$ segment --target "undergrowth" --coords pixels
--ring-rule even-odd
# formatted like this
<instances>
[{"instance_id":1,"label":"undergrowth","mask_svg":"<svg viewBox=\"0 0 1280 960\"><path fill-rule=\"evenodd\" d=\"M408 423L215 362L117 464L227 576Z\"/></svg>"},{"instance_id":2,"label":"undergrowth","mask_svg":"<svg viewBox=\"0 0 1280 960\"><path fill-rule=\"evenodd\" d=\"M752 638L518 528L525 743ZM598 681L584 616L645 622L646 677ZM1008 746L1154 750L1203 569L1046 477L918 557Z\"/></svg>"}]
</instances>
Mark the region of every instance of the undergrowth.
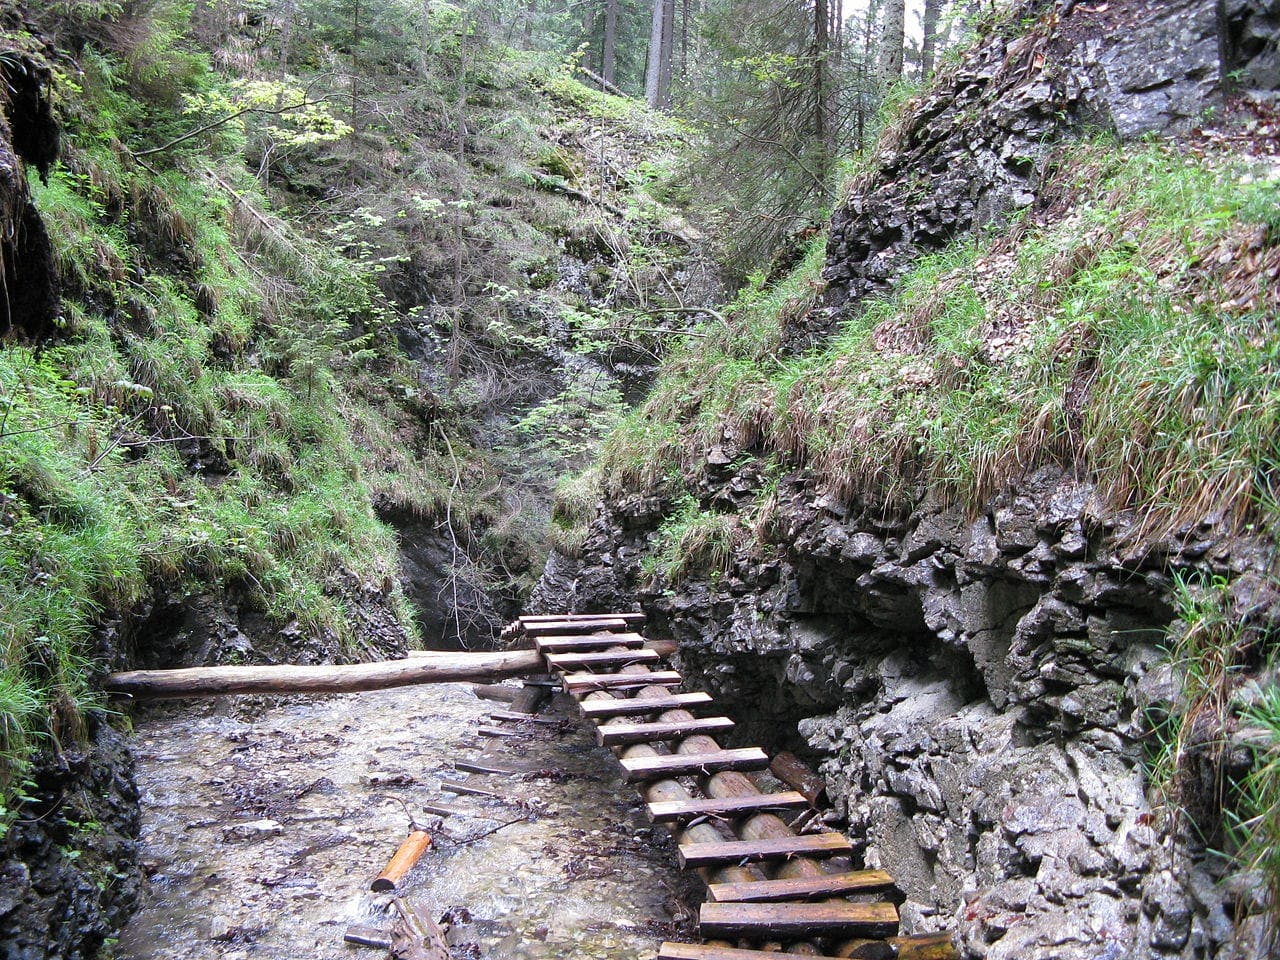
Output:
<instances>
[{"instance_id":1,"label":"undergrowth","mask_svg":"<svg viewBox=\"0 0 1280 960\"><path fill-rule=\"evenodd\" d=\"M1139 511L1146 531L1169 530L1217 511L1236 529L1247 527L1272 492L1280 457L1280 341L1274 328L1280 290L1267 273L1280 259L1275 223L1280 219L1279 185L1224 162L1193 160L1161 145L1125 150L1105 142L1077 148L1062 163L1046 192L1046 204L1077 195L1091 198L1072 210L1018 224L1008 233L961 241L920 263L889 297L870 302L823 347L793 359L777 353L780 327L810 306L821 291L822 240L817 238L799 267L773 289L750 286L734 306L729 328L708 327L669 359L654 395L610 437L602 465L614 487L680 487L697 476L700 452L718 444L773 451L791 465L810 469L829 493L846 500L856 496L892 509L909 507L928 489L943 490L955 501L979 503L1008 480L1046 462L1068 463L1095 481L1113 508Z\"/></svg>"},{"instance_id":2,"label":"undergrowth","mask_svg":"<svg viewBox=\"0 0 1280 960\"><path fill-rule=\"evenodd\" d=\"M410 402L421 395L385 329L386 309L369 270L309 240L272 215L252 179L201 155L160 171L136 162L121 143L151 109L122 78L140 76L107 54L85 52L83 75L61 87L68 148L46 184L32 183L34 202L49 229L65 289L61 334L43 346L7 343L0 355L0 832L13 816L33 751L71 742L84 731L84 711L103 706L95 689L104 667L95 632L103 618L125 616L162 590L172 598L199 591L233 590L271 622L323 639L347 658L367 656L351 605L366 588L386 594L406 636L415 630L396 583L395 536L375 515L375 499L403 500L430 514L449 485L438 465L394 450ZM359 383L376 368L380 390L360 392Z\"/></svg>"}]
</instances>

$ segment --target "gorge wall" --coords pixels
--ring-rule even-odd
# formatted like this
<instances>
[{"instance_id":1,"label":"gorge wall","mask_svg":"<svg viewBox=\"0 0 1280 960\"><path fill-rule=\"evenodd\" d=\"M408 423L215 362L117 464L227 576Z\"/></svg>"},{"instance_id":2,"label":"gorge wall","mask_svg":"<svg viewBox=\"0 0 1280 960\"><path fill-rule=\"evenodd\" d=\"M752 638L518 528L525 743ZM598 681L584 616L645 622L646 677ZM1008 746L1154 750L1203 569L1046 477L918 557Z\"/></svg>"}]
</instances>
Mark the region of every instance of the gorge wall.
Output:
<instances>
[{"instance_id":1,"label":"gorge wall","mask_svg":"<svg viewBox=\"0 0 1280 960\"><path fill-rule=\"evenodd\" d=\"M1265 955L1260 878L1235 876L1208 850L1222 845L1222 817L1207 770L1188 770L1181 798L1191 825L1171 816L1148 781L1153 726L1180 693L1165 647L1176 627L1175 583L1186 572L1223 584L1231 615L1274 627L1280 620L1271 537L1236 538L1222 515L1210 513L1167 534L1149 536L1138 513L1116 509L1086 477L1067 467L1039 467L980 502L954 502L920 489L911 509L888 509L871 493L840 498L823 492L823 478L795 469L776 479L766 523L753 520L769 481L765 450L727 429L719 442L684 455L686 497L745 528L721 567L667 580L645 565L676 499L662 483L611 494L601 505L578 559L553 554L531 609L585 611L643 607L654 631L679 641L684 672L731 706L743 740L799 750L818 764L867 866L890 869L906 898L901 911L907 932L956 929L965 956L994 958L1257 957ZM872 295L890 288L922 254L1048 201L1040 195L1046 160L1064 141L1106 130L1125 139L1151 133L1187 135L1228 107L1243 86L1276 88L1275 4L1129 1L1078 6L1064 19L1052 4L1027 4L1021 12L1035 27L997 26L911 106L886 137L832 220L821 298L783 328L782 347L795 354L824 341ZM1228 748L1220 764L1242 763Z\"/></svg>"}]
</instances>

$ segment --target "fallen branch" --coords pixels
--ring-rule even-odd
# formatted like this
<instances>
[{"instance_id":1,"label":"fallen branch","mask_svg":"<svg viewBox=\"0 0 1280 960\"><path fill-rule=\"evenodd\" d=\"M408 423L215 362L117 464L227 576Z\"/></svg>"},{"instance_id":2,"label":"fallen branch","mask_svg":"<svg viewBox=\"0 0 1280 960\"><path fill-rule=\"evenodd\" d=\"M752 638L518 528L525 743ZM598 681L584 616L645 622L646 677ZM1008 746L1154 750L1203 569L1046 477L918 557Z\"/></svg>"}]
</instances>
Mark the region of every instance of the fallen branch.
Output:
<instances>
[{"instance_id":1,"label":"fallen branch","mask_svg":"<svg viewBox=\"0 0 1280 960\"><path fill-rule=\"evenodd\" d=\"M443 932L437 924L403 898L396 898L395 905L398 915L393 923L390 953L397 960L450 960L451 955L445 942Z\"/></svg>"},{"instance_id":2,"label":"fallen branch","mask_svg":"<svg viewBox=\"0 0 1280 960\"><path fill-rule=\"evenodd\" d=\"M294 665L201 667L169 670L141 670L108 674L103 685L107 692L143 698L161 699L238 694L337 693L369 691L419 684L492 680L538 672L546 668L540 655L532 650L495 653L441 653L427 657L350 665L298 666Z\"/></svg>"},{"instance_id":3,"label":"fallen branch","mask_svg":"<svg viewBox=\"0 0 1280 960\"><path fill-rule=\"evenodd\" d=\"M162 145L144 150L132 152L134 157L143 157L164 151L249 113L255 113L267 115L278 115L325 102L325 98L311 100L304 100L298 103L277 108L269 108L251 105L244 107L216 120L212 121L175 138Z\"/></svg>"}]
</instances>

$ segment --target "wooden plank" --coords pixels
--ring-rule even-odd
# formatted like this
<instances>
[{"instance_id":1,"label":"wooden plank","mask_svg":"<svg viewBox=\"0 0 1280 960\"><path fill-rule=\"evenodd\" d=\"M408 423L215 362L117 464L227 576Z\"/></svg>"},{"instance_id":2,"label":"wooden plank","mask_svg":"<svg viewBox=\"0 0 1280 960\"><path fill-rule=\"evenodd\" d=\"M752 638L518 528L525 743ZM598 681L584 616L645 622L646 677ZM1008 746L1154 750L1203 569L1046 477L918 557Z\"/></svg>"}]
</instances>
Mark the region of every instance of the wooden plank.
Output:
<instances>
[{"instance_id":1,"label":"wooden plank","mask_svg":"<svg viewBox=\"0 0 1280 960\"><path fill-rule=\"evenodd\" d=\"M681 801L668 801L652 802L647 805L647 812L650 820L655 823L681 822L705 816L729 816L808 807L808 801L799 792L789 791L773 794L763 794L715 799L700 799Z\"/></svg>"},{"instance_id":2,"label":"wooden plank","mask_svg":"<svg viewBox=\"0 0 1280 960\"><path fill-rule=\"evenodd\" d=\"M757 747L692 754L679 754L626 758L620 760L629 781L633 782L687 775L697 776L732 770L758 770L768 767L768 756Z\"/></svg>"},{"instance_id":3,"label":"wooden plank","mask_svg":"<svg viewBox=\"0 0 1280 960\"><path fill-rule=\"evenodd\" d=\"M648 649L638 649L623 651L544 653L547 664L556 669L567 670L576 668L613 669L629 665L655 663L663 659L657 651Z\"/></svg>"},{"instance_id":4,"label":"wooden plank","mask_svg":"<svg viewBox=\"0 0 1280 960\"><path fill-rule=\"evenodd\" d=\"M485 816L477 811L460 808L448 804L432 803L423 803L419 805L423 811L434 816L445 817L455 816L480 817Z\"/></svg>"},{"instance_id":5,"label":"wooden plank","mask_svg":"<svg viewBox=\"0 0 1280 960\"><path fill-rule=\"evenodd\" d=\"M509 728L485 726L477 727L477 734L482 737L495 738L520 738L528 736L528 734Z\"/></svg>"},{"instance_id":6,"label":"wooden plank","mask_svg":"<svg viewBox=\"0 0 1280 960\"><path fill-rule=\"evenodd\" d=\"M653 685L674 686L682 682L682 676L675 670L630 674L610 674L572 673L563 675L563 680L566 690L575 695L602 690L611 690L641 687Z\"/></svg>"},{"instance_id":7,"label":"wooden plank","mask_svg":"<svg viewBox=\"0 0 1280 960\"><path fill-rule=\"evenodd\" d=\"M594 701L580 703L580 709L585 717L597 720L621 716L639 715L676 709L687 709L712 703L714 699L708 694L701 691L674 694L668 696Z\"/></svg>"},{"instance_id":8,"label":"wooden plank","mask_svg":"<svg viewBox=\"0 0 1280 960\"><path fill-rule=\"evenodd\" d=\"M468 773L489 774L512 776L520 774L522 771L492 764L472 761L455 761L453 765L455 770Z\"/></svg>"},{"instance_id":9,"label":"wooden plank","mask_svg":"<svg viewBox=\"0 0 1280 960\"><path fill-rule=\"evenodd\" d=\"M767 960L774 960L787 955L774 951L744 949L695 944L663 942L657 954L656 960ZM837 958L824 956L806 955L809 960L837 960Z\"/></svg>"},{"instance_id":10,"label":"wooden plank","mask_svg":"<svg viewBox=\"0 0 1280 960\"><path fill-rule=\"evenodd\" d=\"M887 887L893 884L892 878L887 872L879 870L865 870L831 874L821 877L771 880L750 882L710 884L708 888L710 899L722 902L770 902L841 896L857 891Z\"/></svg>"},{"instance_id":11,"label":"wooden plank","mask_svg":"<svg viewBox=\"0 0 1280 960\"><path fill-rule=\"evenodd\" d=\"M563 635L581 635L614 631L621 632L626 630L628 624L622 619L603 619L586 621L552 621L525 625L525 632L532 636Z\"/></svg>"},{"instance_id":12,"label":"wooden plank","mask_svg":"<svg viewBox=\"0 0 1280 960\"><path fill-rule=\"evenodd\" d=\"M442 779L440 785L441 790L462 795L473 795L501 799L505 799L507 794L457 781L446 780Z\"/></svg>"},{"instance_id":13,"label":"wooden plank","mask_svg":"<svg viewBox=\"0 0 1280 960\"><path fill-rule=\"evenodd\" d=\"M892 903L855 903L834 901L819 903L733 903L705 902L700 907L700 933L705 937L726 936L760 937L770 939L804 938L814 936L849 935L892 928L898 923L897 909Z\"/></svg>"},{"instance_id":14,"label":"wooden plank","mask_svg":"<svg viewBox=\"0 0 1280 960\"><path fill-rule=\"evenodd\" d=\"M554 652L569 652L579 650L596 650L619 646L630 648L639 648L644 646L646 641L641 635L632 633L622 633L597 636L552 636L535 638L535 646L541 653Z\"/></svg>"},{"instance_id":15,"label":"wooden plank","mask_svg":"<svg viewBox=\"0 0 1280 960\"><path fill-rule=\"evenodd\" d=\"M603 620L623 620L628 623L643 623L646 619L646 614L638 612L629 612L625 613L571 614L557 614L527 615L517 618L521 624L540 624L548 622L573 622Z\"/></svg>"},{"instance_id":16,"label":"wooden plank","mask_svg":"<svg viewBox=\"0 0 1280 960\"><path fill-rule=\"evenodd\" d=\"M599 727L596 732L597 742L604 746L628 743L647 743L657 741L679 739L695 733L711 734L732 729L735 723L728 717L718 716L684 721L612 724Z\"/></svg>"},{"instance_id":17,"label":"wooden plank","mask_svg":"<svg viewBox=\"0 0 1280 960\"><path fill-rule=\"evenodd\" d=\"M851 846L847 838L838 833L822 833L767 839L681 844L678 849L681 866L687 868L785 859L794 856L827 857L850 853Z\"/></svg>"},{"instance_id":18,"label":"wooden plank","mask_svg":"<svg viewBox=\"0 0 1280 960\"><path fill-rule=\"evenodd\" d=\"M489 713L489 717L496 721L518 723L529 723L541 725L560 725L566 722L567 717L540 716L510 711L496 710Z\"/></svg>"}]
</instances>

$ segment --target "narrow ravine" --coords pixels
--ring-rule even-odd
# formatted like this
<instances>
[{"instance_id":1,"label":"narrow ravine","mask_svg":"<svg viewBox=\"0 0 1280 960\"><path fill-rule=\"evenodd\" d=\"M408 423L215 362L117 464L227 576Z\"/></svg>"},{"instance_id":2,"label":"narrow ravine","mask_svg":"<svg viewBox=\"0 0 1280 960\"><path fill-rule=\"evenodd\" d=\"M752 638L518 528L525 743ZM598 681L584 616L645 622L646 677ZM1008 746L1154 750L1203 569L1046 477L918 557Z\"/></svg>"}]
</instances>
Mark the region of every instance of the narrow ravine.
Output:
<instances>
[{"instance_id":1,"label":"narrow ravine","mask_svg":"<svg viewBox=\"0 0 1280 960\"><path fill-rule=\"evenodd\" d=\"M454 918L450 938L459 954L491 958L646 957L672 930L682 883L666 833L648 826L633 790L625 788L612 755L596 746L577 718L530 738L503 740L493 752L539 774L520 779L473 775L471 782L528 799L534 817L466 842L522 815L521 806L440 792L440 778L466 780L452 770L452 761L476 755L487 742L474 732L499 705L478 699L464 684L356 695L272 700L221 699L193 710L190 704L155 709L136 725L137 776L143 804L142 857L151 882L143 907L121 936L118 957L133 960L180 958L320 958L382 955L379 951L343 944L348 923L385 926L386 897L368 893L368 885L408 830L407 810L438 839L410 876L405 891L427 913ZM478 814L441 821L421 811L423 804L442 803Z\"/></svg>"}]
</instances>

